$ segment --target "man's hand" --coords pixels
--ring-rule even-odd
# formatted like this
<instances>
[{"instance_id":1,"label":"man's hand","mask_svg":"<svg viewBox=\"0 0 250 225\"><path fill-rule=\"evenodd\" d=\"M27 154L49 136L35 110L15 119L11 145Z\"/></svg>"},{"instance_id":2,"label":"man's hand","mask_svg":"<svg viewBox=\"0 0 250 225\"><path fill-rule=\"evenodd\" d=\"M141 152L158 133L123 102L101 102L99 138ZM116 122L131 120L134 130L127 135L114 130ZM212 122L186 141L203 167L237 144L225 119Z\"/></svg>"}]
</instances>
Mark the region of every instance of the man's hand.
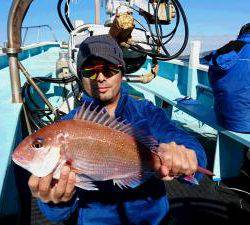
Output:
<instances>
[{"instance_id":1,"label":"man's hand","mask_svg":"<svg viewBox=\"0 0 250 225\"><path fill-rule=\"evenodd\" d=\"M47 202L52 202L56 204L60 202L66 202L70 200L73 196L75 192L75 173L71 171L69 167L65 165L62 169L61 173L60 178L57 183L53 186L52 185L52 174L49 174L48 176L40 178L33 175L29 178L28 184L30 189L33 196L40 199L44 202L49 203Z\"/></svg>"},{"instance_id":2,"label":"man's hand","mask_svg":"<svg viewBox=\"0 0 250 225\"><path fill-rule=\"evenodd\" d=\"M191 175L197 171L198 165L196 154L193 150L188 149L184 146L182 145L178 145L174 142L173 142L166 144L164 143L160 144L157 152L158 156L154 156L155 159L153 165L154 170L158 172L161 179L166 180L171 180L175 177L181 175Z\"/></svg>"}]
</instances>

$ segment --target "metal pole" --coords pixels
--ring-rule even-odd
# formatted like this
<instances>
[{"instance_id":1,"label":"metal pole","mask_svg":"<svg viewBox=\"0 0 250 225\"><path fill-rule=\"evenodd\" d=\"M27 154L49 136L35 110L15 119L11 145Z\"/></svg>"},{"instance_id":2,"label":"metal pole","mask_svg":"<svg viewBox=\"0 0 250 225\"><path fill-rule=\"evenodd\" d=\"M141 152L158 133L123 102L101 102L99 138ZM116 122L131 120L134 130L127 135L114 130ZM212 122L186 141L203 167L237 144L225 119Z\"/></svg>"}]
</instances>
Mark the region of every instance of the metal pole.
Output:
<instances>
[{"instance_id":1,"label":"metal pole","mask_svg":"<svg viewBox=\"0 0 250 225\"><path fill-rule=\"evenodd\" d=\"M54 114L57 115L56 109L54 108L45 96L43 92L41 90L37 85L29 74L28 72L22 64L18 61L18 65L20 69L25 76L28 81L34 88L38 93L39 95L45 103Z\"/></svg>"},{"instance_id":2,"label":"metal pole","mask_svg":"<svg viewBox=\"0 0 250 225\"><path fill-rule=\"evenodd\" d=\"M18 66L18 52L22 51L21 50L20 48L21 42L21 26L24 18L29 7L33 0L13 0L12 3L9 13L8 22L8 28L7 32L8 36L8 44L6 50L5 48L5 52L9 57L9 64L10 76L12 92L12 102L15 103L21 103L22 101L20 76Z\"/></svg>"},{"instance_id":3,"label":"metal pole","mask_svg":"<svg viewBox=\"0 0 250 225\"><path fill-rule=\"evenodd\" d=\"M28 28L25 28L24 36L21 44L22 44L23 47L25 45L26 35L27 37Z\"/></svg>"},{"instance_id":4,"label":"metal pole","mask_svg":"<svg viewBox=\"0 0 250 225\"><path fill-rule=\"evenodd\" d=\"M196 99L197 95L197 92L196 87L198 83L198 79L197 68L198 67L200 62L199 59L200 50L201 46L201 42L199 41L192 41L191 44L190 52L189 65L188 75L187 88L187 96L189 96L193 98L194 99Z\"/></svg>"},{"instance_id":5,"label":"metal pole","mask_svg":"<svg viewBox=\"0 0 250 225\"><path fill-rule=\"evenodd\" d=\"M40 27L38 27L37 39L37 43L39 43L40 37Z\"/></svg>"},{"instance_id":6,"label":"metal pole","mask_svg":"<svg viewBox=\"0 0 250 225\"><path fill-rule=\"evenodd\" d=\"M95 0L95 24L100 24L100 0Z\"/></svg>"},{"instance_id":7,"label":"metal pole","mask_svg":"<svg viewBox=\"0 0 250 225\"><path fill-rule=\"evenodd\" d=\"M9 66L10 74L14 74L11 76L11 80L12 96L12 102L15 103L22 103L21 89L21 85L19 73L17 53L13 53L15 54L8 54L9 58Z\"/></svg>"},{"instance_id":8,"label":"metal pole","mask_svg":"<svg viewBox=\"0 0 250 225\"><path fill-rule=\"evenodd\" d=\"M25 119L28 132L29 135L32 134L32 130L30 122L28 117L27 110L25 104L23 104L23 108L24 114Z\"/></svg>"}]
</instances>

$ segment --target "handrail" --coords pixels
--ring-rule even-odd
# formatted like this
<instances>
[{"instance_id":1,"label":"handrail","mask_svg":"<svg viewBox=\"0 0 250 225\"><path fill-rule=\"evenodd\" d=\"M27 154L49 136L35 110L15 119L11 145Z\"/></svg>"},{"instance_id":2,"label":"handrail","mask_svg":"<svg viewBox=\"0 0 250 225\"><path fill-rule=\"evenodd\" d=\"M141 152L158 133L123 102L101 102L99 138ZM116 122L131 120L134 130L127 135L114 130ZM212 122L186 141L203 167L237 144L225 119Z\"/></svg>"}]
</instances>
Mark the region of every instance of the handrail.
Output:
<instances>
[{"instance_id":1,"label":"handrail","mask_svg":"<svg viewBox=\"0 0 250 225\"><path fill-rule=\"evenodd\" d=\"M41 32L39 31L43 29L41 28L48 28L50 31L52 35L54 40L53 41L57 42L57 39L54 31L49 25L45 24L41 25L31 26L22 26L21 29L24 30L24 36L23 36L21 41L21 45L24 45L25 43L28 32L31 29L37 29L37 42L40 42L40 34Z\"/></svg>"},{"instance_id":2,"label":"handrail","mask_svg":"<svg viewBox=\"0 0 250 225\"><path fill-rule=\"evenodd\" d=\"M181 66L190 67L189 62L181 60L182 59L175 59L168 61L169 63ZM206 72L208 72L209 65L208 67L208 65L204 65L199 63L200 64L196 65L196 69Z\"/></svg>"},{"instance_id":3,"label":"handrail","mask_svg":"<svg viewBox=\"0 0 250 225\"><path fill-rule=\"evenodd\" d=\"M21 50L20 48L21 42L21 26L29 7L33 1L34 0L13 0L12 3L9 13L8 20L8 28L7 32L8 36L8 42L6 50L6 52L9 58L9 66L11 83L12 93L12 102L15 103L20 103L22 102L21 91L21 86L19 70L18 65L18 52L22 51Z\"/></svg>"}]
</instances>

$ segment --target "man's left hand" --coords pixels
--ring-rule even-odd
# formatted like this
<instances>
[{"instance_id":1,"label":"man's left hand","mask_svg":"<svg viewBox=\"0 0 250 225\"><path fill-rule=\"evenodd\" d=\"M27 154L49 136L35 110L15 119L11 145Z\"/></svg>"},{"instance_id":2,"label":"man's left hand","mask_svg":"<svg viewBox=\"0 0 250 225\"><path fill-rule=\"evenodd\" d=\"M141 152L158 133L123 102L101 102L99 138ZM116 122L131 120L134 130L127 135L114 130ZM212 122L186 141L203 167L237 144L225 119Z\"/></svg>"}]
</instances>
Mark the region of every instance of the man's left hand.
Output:
<instances>
[{"instance_id":1,"label":"man's left hand","mask_svg":"<svg viewBox=\"0 0 250 225\"><path fill-rule=\"evenodd\" d=\"M172 142L167 144L165 143L160 144L157 152L158 156L154 156L153 165L153 169L158 172L160 178L164 180L171 180L176 177L182 175L186 175L188 176L193 174L197 171L198 163L195 151L189 149L182 145L178 145L174 142Z\"/></svg>"}]
</instances>

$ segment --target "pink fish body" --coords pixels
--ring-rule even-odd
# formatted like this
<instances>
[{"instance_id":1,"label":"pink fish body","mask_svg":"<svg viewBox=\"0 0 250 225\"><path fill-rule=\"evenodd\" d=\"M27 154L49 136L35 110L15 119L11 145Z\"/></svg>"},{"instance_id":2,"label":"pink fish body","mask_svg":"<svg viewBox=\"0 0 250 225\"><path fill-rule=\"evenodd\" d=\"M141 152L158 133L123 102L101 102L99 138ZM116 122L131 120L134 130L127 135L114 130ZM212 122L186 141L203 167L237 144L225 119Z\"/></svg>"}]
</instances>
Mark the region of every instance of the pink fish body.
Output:
<instances>
[{"instance_id":1,"label":"pink fish body","mask_svg":"<svg viewBox=\"0 0 250 225\"><path fill-rule=\"evenodd\" d=\"M36 176L42 177L52 173L54 178L58 179L61 168L67 162L77 174L76 185L77 186L87 190L98 190L92 181L100 181L111 180L120 187L135 187L142 183L145 178L153 174L150 164L156 144L155 140L151 139L147 137L135 138L133 134L133 130L130 126L118 121L102 111L97 113L96 110L92 111L83 107L78 113L75 119L71 120L58 122L47 126L41 129L27 137L18 145L13 154L12 158L15 163L26 169Z\"/></svg>"}]
</instances>

